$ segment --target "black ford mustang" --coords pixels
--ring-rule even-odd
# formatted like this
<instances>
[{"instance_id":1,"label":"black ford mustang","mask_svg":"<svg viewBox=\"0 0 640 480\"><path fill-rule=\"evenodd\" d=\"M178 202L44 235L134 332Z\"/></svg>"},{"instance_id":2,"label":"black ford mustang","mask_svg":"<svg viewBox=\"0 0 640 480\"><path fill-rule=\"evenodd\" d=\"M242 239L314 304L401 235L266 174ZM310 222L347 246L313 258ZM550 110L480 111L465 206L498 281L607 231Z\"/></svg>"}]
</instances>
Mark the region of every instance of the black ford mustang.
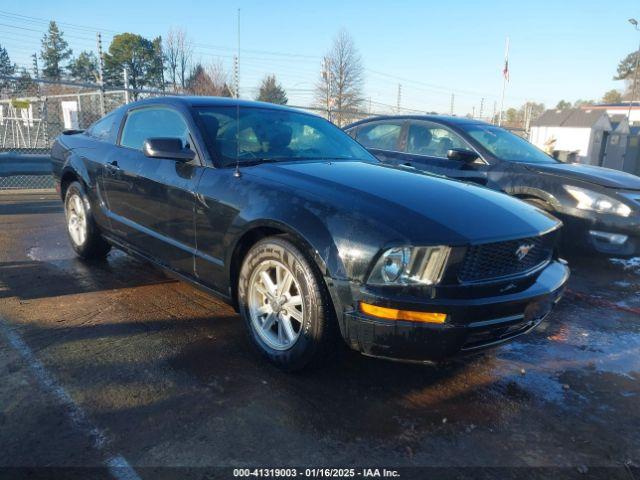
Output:
<instances>
[{"instance_id":1,"label":"black ford mustang","mask_svg":"<svg viewBox=\"0 0 640 480\"><path fill-rule=\"evenodd\" d=\"M563 236L567 250L622 256L640 255L640 177L610 169L594 166L562 163L547 155L525 140L501 128L483 122L457 117L416 115L377 117L357 122L344 129L384 162L399 164L461 180L474 182L520 198L552 213L564 222Z\"/></svg>"},{"instance_id":2,"label":"black ford mustang","mask_svg":"<svg viewBox=\"0 0 640 480\"><path fill-rule=\"evenodd\" d=\"M254 344L270 360L284 369L299 369L324 357L338 331L351 347L369 355L426 361L495 344L533 329L557 302L568 277L568 267L556 257L554 243L561 223L539 209L489 190L382 164L337 127L317 116L274 105L225 99L179 97L146 100L121 107L83 132L70 132L57 138L52 150L54 172L64 202L70 242L81 258L104 257L112 245L144 258L228 301L239 310Z\"/></svg>"}]
</instances>

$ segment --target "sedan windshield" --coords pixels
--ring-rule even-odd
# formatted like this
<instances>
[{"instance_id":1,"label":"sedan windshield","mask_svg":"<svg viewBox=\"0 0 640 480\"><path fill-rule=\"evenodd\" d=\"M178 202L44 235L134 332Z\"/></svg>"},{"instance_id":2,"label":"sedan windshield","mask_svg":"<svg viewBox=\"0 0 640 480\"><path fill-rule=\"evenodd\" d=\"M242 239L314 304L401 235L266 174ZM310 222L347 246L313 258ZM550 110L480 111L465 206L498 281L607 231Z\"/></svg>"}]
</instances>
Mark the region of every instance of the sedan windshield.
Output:
<instances>
[{"instance_id":1,"label":"sedan windshield","mask_svg":"<svg viewBox=\"0 0 640 480\"><path fill-rule=\"evenodd\" d=\"M524 139L504 129L495 126L479 124L460 125L466 133L478 142L493 155L500 160L530 163L557 163L557 161Z\"/></svg>"},{"instance_id":2,"label":"sedan windshield","mask_svg":"<svg viewBox=\"0 0 640 480\"><path fill-rule=\"evenodd\" d=\"M211 157L220 159L225 166L241 163L252 163L314 159L361 160L377 162L375 158L349 136L333 124L319 117L299 112L264 108L226 106L224 107L201 107L194 109Z\"/></svg>"}]
</instances>

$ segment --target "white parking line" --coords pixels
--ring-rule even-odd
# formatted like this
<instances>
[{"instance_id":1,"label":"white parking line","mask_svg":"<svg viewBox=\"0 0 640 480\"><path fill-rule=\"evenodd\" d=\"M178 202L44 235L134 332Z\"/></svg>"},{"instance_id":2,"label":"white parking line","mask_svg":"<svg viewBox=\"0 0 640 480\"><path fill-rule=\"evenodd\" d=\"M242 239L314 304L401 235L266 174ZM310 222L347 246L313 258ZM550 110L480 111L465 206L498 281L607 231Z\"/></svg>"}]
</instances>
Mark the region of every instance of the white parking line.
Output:
<instances>
[{"instance_id":1,"label":"white parking line","mask_svg":"<svg viewBox=\"0 0 640 480\"><path fill-rule=\"evenodd\" d=\"M107 458L104 463L111 475L118 480L142 480L122 455L110 455L105 448L107 441L105 433L97 427L91 424L87 416L80 406L76 404L68 393L45 368L21 337L7 325L5 321L0 317L0 330L10 344L20 355L27 364L41 385L51 392L60 404L65 407L68 416L74 426L84 434L90 437L94 448L104 454Z\"/></svg>"}]
</instances>

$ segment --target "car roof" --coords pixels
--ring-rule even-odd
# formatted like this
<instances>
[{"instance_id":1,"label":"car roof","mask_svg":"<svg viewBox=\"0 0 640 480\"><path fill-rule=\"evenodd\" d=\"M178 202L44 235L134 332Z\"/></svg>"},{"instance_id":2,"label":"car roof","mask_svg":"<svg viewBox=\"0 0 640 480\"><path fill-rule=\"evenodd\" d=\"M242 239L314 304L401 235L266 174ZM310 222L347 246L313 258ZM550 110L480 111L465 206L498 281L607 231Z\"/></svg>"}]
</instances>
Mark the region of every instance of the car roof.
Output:
<instances>
[{"instance_id":1,"label":"car roof","mask_svg":"<svg viewBox=\"0 0 640 480\"><path fill-rule=\"evenodd\" d=\"M298 112L306 113L312 115L312 113L281 105L264 102L245 100L235 98L207 96L165 96L161 97L154 97L130 103L126 107L132 108L149 104L183 105L190 108L195 107L219 106L230 107L234 107L238 106L247 108L254 107L268 108L274 110Z\"/></svg>"},{"instance_id":2,"label":"car roof","mask_svg":"<svg viewBox=\"0 0 640 480\"><path fill-rule=\"evenodd\" d=\"M485 122L471 118L443 115L414 114L412 115L383 115L371 117L358 121L344 127L346 130L360 125L375 121L386 120L422 120L431 121L451 126L460 125L492 125Z\"/></svg>"}]
</instances>

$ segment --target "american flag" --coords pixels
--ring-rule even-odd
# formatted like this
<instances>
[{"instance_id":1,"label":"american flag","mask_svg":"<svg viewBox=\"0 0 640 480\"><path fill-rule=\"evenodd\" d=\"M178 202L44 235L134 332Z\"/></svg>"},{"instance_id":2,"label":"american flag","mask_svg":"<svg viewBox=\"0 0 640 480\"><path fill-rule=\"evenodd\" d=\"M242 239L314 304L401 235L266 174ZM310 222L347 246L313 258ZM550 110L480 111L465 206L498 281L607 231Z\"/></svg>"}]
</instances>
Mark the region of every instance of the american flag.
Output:
<instances>
[{"instance_id":1,"label":"american flag","mask_svg":"<svg viewBox=\"0 0 640 480\"><path fill-rule=\"evenodd\" d=\"M505 53L505 61L503 71L503 75L506 82L509 82L509 64L508 60L509 52L509 38L508 36L506 40Z\"/></svg>"}]
</instances>

